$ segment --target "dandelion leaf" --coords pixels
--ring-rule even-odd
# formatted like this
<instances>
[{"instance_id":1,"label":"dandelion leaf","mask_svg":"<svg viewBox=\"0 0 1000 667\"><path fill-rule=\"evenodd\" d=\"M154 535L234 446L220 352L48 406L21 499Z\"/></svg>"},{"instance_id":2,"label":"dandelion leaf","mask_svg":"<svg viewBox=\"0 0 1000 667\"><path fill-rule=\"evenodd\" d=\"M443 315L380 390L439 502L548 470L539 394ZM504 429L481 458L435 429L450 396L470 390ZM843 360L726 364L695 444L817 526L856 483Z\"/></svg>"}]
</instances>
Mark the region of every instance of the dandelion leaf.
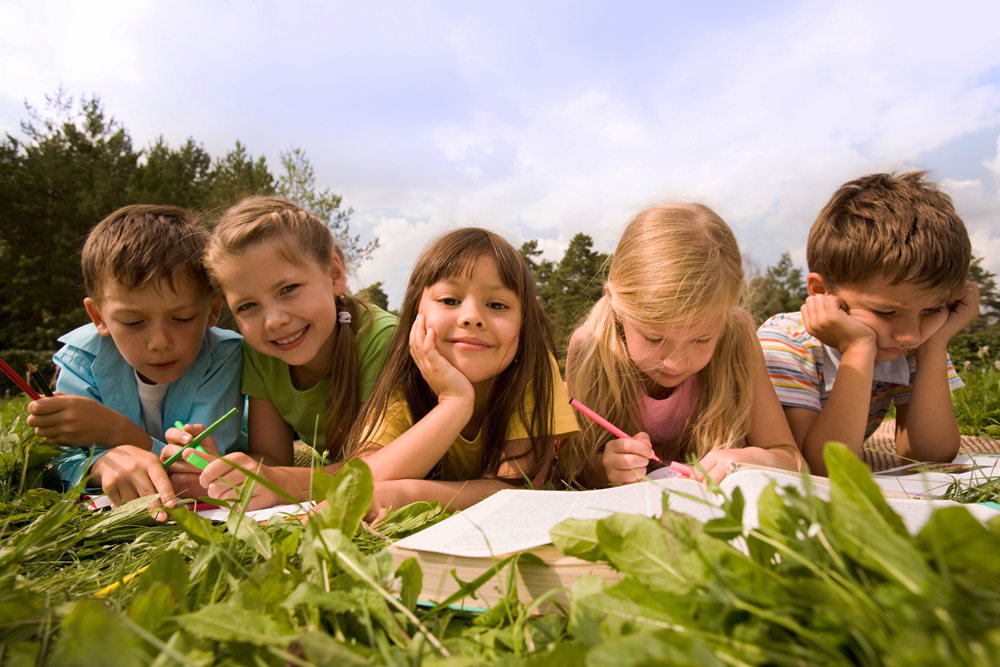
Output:
<instances>
[{"instance_id":1,"label":"dandelion leaf","mask_svg":"<svg viewBox=\"0 0 1000 667\"><path fill-rule=\"evenodd\" d=\"M138 638L122 624L118 613L99 600L84 600L77 603L63 621L60 634L51 656L46 664L55 667L93 667L98 664L104 667L139 667L147 662L145 654L139 646Z\"/></svg>"},{"instance_id":2,"label":"dandelion leaf","mask_svg":"<svg viewBox=\"0 0 1000 667\"><path fill-rule=\"evenodd\" d=\"M272 554L272 546L270 538L257 522L249 518L241 511L234 511L229 514L226 523L227 531L235 537L245 543L264 559L270 558Z\"/></svg>"},{"instance_id":3,"label":"dandelion leaf","mask_svg":"<svg viewBox=\"0 0 1000 667\"><path fill-rule=\"evenodd\" d=\"M176 606L176 601L169 586L162 582L155 582L140 594L133 598L129 608L128 616L140 626L151 632L156 632L167 618L174 613Z\"/></svg>"},{"instance_id":4,"label":"dandelion leaf","mask_svg":"<svg viewBox=\"0 0 1000 667\"><path fill-rule=\"evenodd\" d=\"M282 632L278 624L269 615L222 602L205 606L194 612L175 617L178 624L193 635L222 642L242 642L260 646L269 645L286 645L295 638Z\"/></svg>"},{"instance_id":5,"label":"dandelion leaf","mask_svg":"<svg viewBox=\"0 0 1000 667\"><path fill-rule=\"evenodd\" d=\"M315 607L335 613L352 613L360 609L360 603L349 593L342 591L326 591L315 584L310 582L303 582L298 585L286 599L282 602L282 606L289 609L302 605L309 607Z\"/></svg>"},{"instance_id":6,"label":"dandelion leaf","mask_svg":"<svg viewBox=\"0 0 1000 667\"><path fill-rule=\"evenodd\" d=\"M681 633L669 631L663 631L656 633L639 633L611 640L593 648L586 655L586 667L636 667L650 665L669 665L679 667L726 667L728 663L719 658L704 642Z\"/></svg>"},{"instance_id":7,"label":"dandelion leaf","mask_svg":"<svg viewBox=\"0 0 1000 667\"><path fill-rule=\"evenodd\" d=\"M136 594L141 594L157 583L165 584L169 589L175 601L179 603L183 600L188 584L188 566L187 561L181 553L175 549L169 549L156 558L139 576L134 583Z\"/></svg>"},{"instance_id":8,"label":"dandelion leaf","mask_svg":"<svg viewBox=\"0 0 1000 667\"><path fill-rule=\"evenodd\" d=\"M412 611L415 607L422 589L423 574L421 569L415 558L411 558L405 559L396 570L395 576L401 582L401 591L400 596L402 604Z\"/></svg>"},{"instance_id":9,"label":"dandelion leaf","mask_svg":"<svg viewBox=\"0 0 1000 667\"><path fill-rule=\"evenodd\" d=\"M310 523L315 522L323 528L333 528L339 530L349 537L354 535L371 504L374 486L370 468L362 461L355 458L346 463L334 477L331 485L326 494L327 507L310 517Z\"/></svg>"},{"instance_id":10,"label":"dandelion leaf","mask_svg":"<svg viewBox=\"0 0 1000 667\"><path fill-rule=\"evenodd\" d=\"M298 638L298 643L303 649L308 660L317 667L340 667L346 665L369 665L372 661L366 656L360 655L326 633L317 631L311 631Z\"/></svg>"},{"instance_id":11,"label":"dandelion leaf","mask_svg":"<svg viewBox=\"0 0 1000 667\"><path fill-rule=\"evenodd\" d=\"M924 595L933 589L935 578L922 553L918 550L899 517L888 506L863 463L843 445L836 443L827 443L824 455L831 482L831 500L829 505L833 531L842 550L856 562L902 584L911 594Z\"/></svg>"},{"instance_id":12,"label":"dandelion leaf","mask_svg":"<svg viewBox=\"0 0 1000 667\"><path fill-rule=\"evenodd\" d=\"M1000 535L987 529L963 507L938 508L917 536L927 552L937 555L947 566L950 571L968 573L984 578L984 585L1000 580L1000 560L996 556L1000 551Z\"/></svg>"},{"instance_id":13,"label":"dandelion leaf","mask_svg":"<svg viewBox=\"0 0 1000 667\"><path fill-rule=\"evenodd\" d=\"M179 508L166 508L167 515L180 526L191 540L200 545L205 546L221 541L221 537L213 526L211 522L180 506Z\"/></svg>"},{"instance_id":14,"label":"dandelion leaf","mask_svg":"<svg viewBox=\"0 0 1000 667\"><path fill-rule=\"evenodd\" d=\"M597 536L597 520L567 519L551 529L549 534L553 543L562 553L591 562L595 562L605 557Z\"/></svg>"}]
</instances>

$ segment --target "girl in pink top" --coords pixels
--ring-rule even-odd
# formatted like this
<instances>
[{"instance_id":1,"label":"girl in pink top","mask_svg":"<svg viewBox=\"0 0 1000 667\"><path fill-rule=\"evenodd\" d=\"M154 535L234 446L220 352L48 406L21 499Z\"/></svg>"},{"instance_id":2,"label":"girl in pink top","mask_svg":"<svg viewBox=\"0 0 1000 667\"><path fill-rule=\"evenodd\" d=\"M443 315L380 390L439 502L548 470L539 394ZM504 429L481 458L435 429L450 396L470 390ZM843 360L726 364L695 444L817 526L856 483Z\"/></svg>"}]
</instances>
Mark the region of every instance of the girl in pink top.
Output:
<instances>
[{"instance_id":1,"label":"girl in pink top","mask_svg":"<svg viewBox=\"0 0 1000 667\"><path fill-rule=\"evenodd\" d=\"M741 305L743 286L742 258L735 237L724 221L706 206L695 204L664 204L645 209L628 225L613 256L604 294L570 340L566 371L569 394L635 437L627 439L617 438L589 420L580 420L581 433L560 450L559 468L562 476L588 487L635 482L645 475L652 461L695 458L716 482L726 475L729 462L743 462L798 470L802 460L770 382L751 316Z\"/></svg>"}]
</instances>

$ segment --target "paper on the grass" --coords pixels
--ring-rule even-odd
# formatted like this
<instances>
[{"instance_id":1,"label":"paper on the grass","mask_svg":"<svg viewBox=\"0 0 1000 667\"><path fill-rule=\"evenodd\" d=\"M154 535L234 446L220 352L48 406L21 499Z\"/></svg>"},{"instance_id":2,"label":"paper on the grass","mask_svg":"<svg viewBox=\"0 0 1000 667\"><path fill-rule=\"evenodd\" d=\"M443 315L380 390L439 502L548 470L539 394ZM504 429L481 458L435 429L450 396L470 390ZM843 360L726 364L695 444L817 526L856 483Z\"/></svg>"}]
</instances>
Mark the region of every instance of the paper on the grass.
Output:
<instances>
[{"instance_id":1,"label":"paper on the grass","mask_svg":"<svg viewBox=\"0 0 1000 667\"><path fill-rule=\"evenodd\" d=\"M293 516L305 514L317 503L310 501L302 503L281 505L263 509L245 512L245 516L258 522L268 521L272 516L279 515L284 515ZM213 521L226 521L230 514L231 510L224 508L216 508L218 509L203 510L196 513L201 517Z\"/></svg>"},{"instance_id":2,"label":"paper on the grass","mask_svg":"<svg viewBox=\"0 0 1000 667\"><path fill-rule=\"evenodd\" d=\"M986 453L974 453L960 455L950 463L914 463L875 473L872 477L878 485L885 489L904 493L913 498L935 498L945 494L953 483L957 482L964 486L975 486L1000 475L1000 455Z\"/></svg>"},{"instance_id":3,"label":"paper on the grass","mask_svg":"<svg viewBox=\"0 0 1000 667\"><path fill-rule=\"evenodd\" d=\"M577 492L555 491L503 490L451 518L395 543L396 547L467 557L492 557L550 544L549 530L566 519L602 519L615 512L632 513L657 518L661 512L663 491L669 491L669 509L692 516L703 522L723 515L716 498L705 485L686 479L672 479L640 483L602 490ZM743 522L746 530L759 526L757 506L760 495L773 479L780 486L804 490L804 483L799 476L747 469L730 475L719 484L728 495L738 486L745 499ZM917 533L937 508L960 504L952 501L932 500L886 499L893 510L900 515L910 533ZM964 505L981 522L998 515L996 511L981 505ZM829 500L830 487L816 484L811 488L814 494L824 500Z\"/></svg>"}]
</instances>

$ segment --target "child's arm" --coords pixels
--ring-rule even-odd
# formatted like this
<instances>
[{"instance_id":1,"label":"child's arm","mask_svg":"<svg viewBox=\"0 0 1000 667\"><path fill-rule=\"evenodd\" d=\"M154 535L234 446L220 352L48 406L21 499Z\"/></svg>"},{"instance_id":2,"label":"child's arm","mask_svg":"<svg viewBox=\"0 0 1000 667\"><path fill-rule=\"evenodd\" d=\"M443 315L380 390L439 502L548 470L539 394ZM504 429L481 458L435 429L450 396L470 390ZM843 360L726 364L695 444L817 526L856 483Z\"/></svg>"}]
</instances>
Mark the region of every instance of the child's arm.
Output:
<instances>
[{"instance_id":1,"label":"child's arm","mask_svg":"<svg viewBox=\"0 0 1000 667\"><path fill-rule=\"evenodd\" d=\"M175 492L167 473L164 469L158 456L148 451L127 445L123 445L109 450L94 462L90 472L93 480L99 480L99 484L115 508L126 502L142 497L159 494L161 499L154 502L152 507L163 505L170 507L175 506ZM155 512L154 517L161 521L166 520L166 513L160 510Z\"/></svg>"},{"instance_id":2,"label":"child's arm","mask_svg":"<svg viewBox=\"0 0 1000 667\"><path fill-rule=\"evenodd\" d=\"M438 398L438 404L421 419L389 444L382 447L371 446L362 457L370 466L375 481L403 479L422 479L435 467L473 416L475 393L470 381L436 351L435 332L425 326L424 316L418 315L411 330L409 344L411 354L427 383Z\"/></svg>"},{"instance_id":3,"label":"child's arm","mask_svg":"<svg viewBox=\"0 0 1000 667\"><path fill-rule=\"evenodd\" d=\"M843 442L856 454L860 455L868 418L875 359L877 349L875 332L845 311L839 298L825 294L811 295L801 309L803 324L808 332L827 345L837 348L842 354L834 386L820 413L805 408L785 407L785 413L796 443L800 446L813 474L827 475L822 453L827 441Z\"/></svg>"},{"instance_id":4,"label":"child's arm","mask_svg":"<svg viewBox=\"0 0 1000 667\"><path fill-rule=\"evenodd\" d=\"M803 459L783 412L769 377L762 349L757 347L754 362L756 367L753 391L753 402L750 426L747 436L747 446L743 448L712 450L700 462L710 476L718 483L727 475L729 462L739 462L797 471L802 467Z\"/></svg>"},{"instance_id":5,"label":"child's arm","mask_svg":"<svg viewBox=\"0 0 1000 667\"><path fill-rule=\"evenodd\" d=\"M398 509L416 501L438 502L449 511L464 510L501 490L524 488L524 483L514 483L500 479L486 479L459 481L448 481L417 479L401 479L376 482L371 510L366 518L370 523L379 520L391 509ZM506 453L510 458L501 465L498 476L508 479L518 477L523 469L530 469L534 462L531 441L526 439L506 442ZM553 454L551 450L546 455L547 459L536 476L528 481L531 488L538 489L543 486L550 470Z\"/></svg>"},{"instance_id":6,"label":"child's arm","mask_svg":"<svg viewBox=\"0 0 1000 667\"><path fill-rule=\"evenodd\" d=\"M294 462L294 430L282 417L272 402L250 396L249 400L248 419L248 453L250 457L268 466L292 466Z\"/></svg>"},{"instance_id":7,"label":"child's arm","mask_svg":"<svg viewBox=\"0 0 1000 667\"><path fill-rule=\"evenodd\" d=\"M947 343L979 314L979 286L969 280L949 305L950 313L942 327L916 349L916 368L909 403L897 404L896 448L901 457L921 461L951 461L957 455L960 444L960 436L952 405L948 376Z\"/></svg>"},{"instance_id":8,"label":"child's arm","mask_svg":"<svg viewBox=\"0 0 1000 667\"><path fill-rule=\"evenodd\" d=\"M90 398L65 393L61 390L52 397L43 397L28 404L27 424L35 429L35 434L52 444L76 447L96 445L107 448L129 445L150 451L153 440L142 428L123 415Z\"/></svg>"}]
</instances>

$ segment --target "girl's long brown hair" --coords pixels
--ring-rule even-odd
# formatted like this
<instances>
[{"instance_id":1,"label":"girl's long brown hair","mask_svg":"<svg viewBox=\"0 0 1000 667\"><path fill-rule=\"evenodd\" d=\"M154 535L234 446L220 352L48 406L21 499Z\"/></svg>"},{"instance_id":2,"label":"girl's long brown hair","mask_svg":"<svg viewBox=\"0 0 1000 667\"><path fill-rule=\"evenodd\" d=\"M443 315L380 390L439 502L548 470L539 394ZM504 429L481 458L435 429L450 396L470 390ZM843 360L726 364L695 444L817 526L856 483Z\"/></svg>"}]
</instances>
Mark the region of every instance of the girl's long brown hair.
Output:
<instances>
[{"instance_id":1,"label":"girl's long brown hair","mask_svg":"<svg viewBox=\"0 0 1000 667\"><path fill-rule=\"evenodd\" d=\"M730 228L715 212L701 204L672 203L649 207L638 214L626 228L611 260L607 289L582 324L582 337L572 351L572 366L566 366L571 395L631 434L643 430L638 398L641 385L641 373L630 356L621 327L622 320L645 327L680 326L700 317L719 316L724 322L710 363L697 373L699 390L693 411L679 437L679 454L701 458L713 449L743 447L750 423L755 360L760 352L752 318L741 304L743 277L742 260L738 244ZM599 477L594 467L597 454L613 436L589 420L580 420L581 431L560 450L559 469L562 477L592 487Z\"/></svg>"},{"instance_id":2,"label":"girl's long brown hair","mask_svg":"<svg viewBox=\"0 0 1000 667\"><path fill-rule=\"evenodd\" d=\"M435 241L420 257L409 280L397 328L391 342L386 364L370 398L349 437L348 457L358 455L378 428L395 393L400 392L405 400L415 423L424 417L438 402L410 354L408 340L424 290L437 282L459 275L469 275L477 259L487 257L495 260L502 283L519 297L522 313L522 320L516 355L508 367L493 380L486 402L487 412L481 427L485 441L482 462L483 475L496 477L502 464L533 455L532 465L527 469L519 465L523 475L533 479L548 462L553 442L552 425L554 389L550 358L554 348L550 323L536 296L534 279L525 261L509 243L495 233L480 228L464 228L446 234ZM516 413L529 432L532 444L531 450L513 459L505 457L504 443L507 426ZM531 413L527 415L524 400L528 387L533 389L535 401Z\"/></svg>"},{"instance_id":3,"label":"girl's long brown hair","mask_svg":"<svg viewBox=\"0 0 1000 667\"><path fill-rule=\"evenodd\" d=\"M250 249L264 243L273 248L286 261L297 265L311 259L329 273L335 253L346 267L343 251L336 243L328 227L313 215L292 203L276 197L254 196L242 201L226 211L213 231L205 253L205 262L214 285L222 292L214 271L223 261L238 257ZM344 451L350 429L360 409L358 398L359 371L356 338L364 331L359 331L362 310L368 310L368 329L375 317L371 305L347 293L336 298L337 310L351 313L351 324L338 323L333 332L334 342L324 446L333 458L339 458Z\"/></svg>"}]
</instances>

